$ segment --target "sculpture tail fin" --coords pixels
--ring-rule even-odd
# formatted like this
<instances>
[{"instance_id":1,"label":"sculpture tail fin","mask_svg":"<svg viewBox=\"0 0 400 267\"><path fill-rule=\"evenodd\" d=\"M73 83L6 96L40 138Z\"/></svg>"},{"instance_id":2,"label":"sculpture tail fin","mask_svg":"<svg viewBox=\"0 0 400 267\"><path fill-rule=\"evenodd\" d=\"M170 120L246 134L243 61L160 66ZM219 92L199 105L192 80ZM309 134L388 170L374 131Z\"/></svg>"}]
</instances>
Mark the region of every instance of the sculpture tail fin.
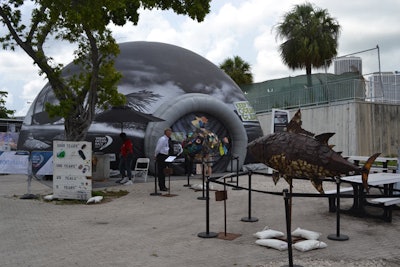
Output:
<instances>
[{"instance_id":1,"label":"sculpture tail fin","mask_svg":"<svg viewBox=\"0 0 400 267\"><path fill-rule=\"evenodd\" d=\"M377 153L373 155L372 155L367 161L362 168L361 171L363 185L367 192L369 192L368 180L368 176L370 171L370 169L373 163L376 159L381 153Z\"/></svg>"}]
</instances>

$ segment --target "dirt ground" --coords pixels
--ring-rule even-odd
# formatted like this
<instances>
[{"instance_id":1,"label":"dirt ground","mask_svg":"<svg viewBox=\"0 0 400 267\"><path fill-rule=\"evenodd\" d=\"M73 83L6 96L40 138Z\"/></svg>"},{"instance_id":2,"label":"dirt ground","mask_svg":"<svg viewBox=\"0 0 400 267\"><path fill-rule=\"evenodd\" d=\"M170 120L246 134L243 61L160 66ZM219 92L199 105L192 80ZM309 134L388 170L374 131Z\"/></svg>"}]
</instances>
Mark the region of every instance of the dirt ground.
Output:
<instances>
[{"instance_id":1,"label":"dirt ground","mask_svg":"<svg viewBox=\"0 0 400 267\"><path fill-rule=\"evenodd\" d=\"M216 201L215 192L223 190L223 185L211 183L212 189L210 193L207 217L207 200L203 199L203 191L196 191L185 186L187 182L186 177L171 177L170 192L161 192L165 195L154 195L154 180L150 178L147 183L139 182L129 186L117 185L112 178L102 183L94 181L97 190L128 190L128 195L104 203L89 205L84 204L62 205L35 199L20 199L27 191L26 177L21 175L1 175L0 180L0 265L4 267L13 266L124 266L183 266L190 267L211 266L220 267L240 266L249 267L284 266L289 264L288 251L280 251L255 244L256 238L252 235L266 227L286 233L284 199L280 193L289 186L282 180L275 186L270 176L252 175L251 186L254 190L249 198L248 190L234 190L227 186L227 201ZM340 216L340 233L349 237L347 241L332 241L326 237L337 232L336 214L328 212L328 199L297 197L292 200L292 230L299 227L321 233L320 240L327 244L327 248L303 252L293 250L293 263L300 266L400 266L399 244L400 214L398 210L394 211L392 224L373 218L361 218L345 215ZM43 183L33 180L30 192L42 196L52 193L51 182ZM293 192L317 193L310 182L295 180ZM239 176L238 185L248 188L248 176ZM190 179L192 185L199 185L203 182L198 176ZM335 185L331 183L324 183L325 190L334 189ZM342 207L350 206L350 199L342 199ZM243 222L242 218L256 218L257 222ZM228 184L236 185L236 177L227 180ZM200 235L208 237L213 233L221 236L205 238ZM277 195L269 194L264 191L279 193Z\"/></svg>"}]
</instances>

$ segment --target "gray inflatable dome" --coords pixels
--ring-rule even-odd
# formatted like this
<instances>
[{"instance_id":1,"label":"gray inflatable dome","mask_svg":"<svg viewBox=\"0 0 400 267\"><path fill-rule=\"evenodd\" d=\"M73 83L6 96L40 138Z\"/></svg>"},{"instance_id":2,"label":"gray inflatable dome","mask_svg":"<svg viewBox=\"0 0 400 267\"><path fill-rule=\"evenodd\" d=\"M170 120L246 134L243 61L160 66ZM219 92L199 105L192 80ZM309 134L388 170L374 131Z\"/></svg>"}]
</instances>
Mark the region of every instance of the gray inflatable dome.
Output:
<instances>
[{"instance_id":1,"label":"gray inflatable dome","mask_svg":"<svg viewBox=\"0 0 400 267\"><path fill-rule=\"evenodd\" d=\"M153 161L156 142L166 127L171 127L174 132L173 136L180 142L188 133L194 131L199 118L207 118L206 128L214 132L220 137L228 137L230 141L229 155L239 155L239 168L246 161L251 163L252 159L246 158L246 149L247 143L262 135L262 130L254 114L240 88L220 69L215 65L199 55L181 47L157 42L130 42L120 44L120 53L115 62L117 70L123 74L117 89L126 96L129 106L136 110L162 118L163 122L151 122L146 125L131 123L123 123L123 131L133 140L135 157L148 157ZM38 95L32 104L22 127L18 143L18 149L25 150L52 150L52 140L63 139L63 120L53 121L44 114L44 103L49 102L55 103L56 99L51 87L47 84ZM112 121L99 123L94 121L88 131L87 140L92 142L94 152L118 154L120 143L118 136L121 131L121 125ZM223 171L231 168L226 156L219 158L214 167L216 171ZM80 70L71 63L62 71L66 77ZM232 168L236 170L236 163Z\"/></svg>"}]
</instances>

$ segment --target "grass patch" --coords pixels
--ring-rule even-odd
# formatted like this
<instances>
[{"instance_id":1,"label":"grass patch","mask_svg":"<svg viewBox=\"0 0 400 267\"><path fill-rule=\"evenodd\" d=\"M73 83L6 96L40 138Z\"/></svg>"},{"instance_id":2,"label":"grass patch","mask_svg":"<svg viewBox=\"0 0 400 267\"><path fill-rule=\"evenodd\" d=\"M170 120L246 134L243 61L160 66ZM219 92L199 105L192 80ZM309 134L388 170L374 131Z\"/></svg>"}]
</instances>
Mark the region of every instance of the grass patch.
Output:
<instances>
[{"instance_id":1,"label":"grass patch","mask_svg":"<svg viewBox=\"0 0 400 267\"><path fill-rule=\"evenodd\" d=\"M69 199L55 199L51 201L53 203L57 205L73 205L82 204L86 204L86 200Z\"/></svg>"}]
</instances>

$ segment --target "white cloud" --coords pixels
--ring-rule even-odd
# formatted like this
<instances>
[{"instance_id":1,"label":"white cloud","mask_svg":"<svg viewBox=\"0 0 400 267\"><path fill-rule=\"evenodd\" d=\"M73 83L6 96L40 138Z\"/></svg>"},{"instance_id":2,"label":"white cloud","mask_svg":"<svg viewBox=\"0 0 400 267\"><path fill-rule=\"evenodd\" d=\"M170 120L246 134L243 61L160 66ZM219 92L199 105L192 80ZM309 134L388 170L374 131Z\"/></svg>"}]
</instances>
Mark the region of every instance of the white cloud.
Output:
<instances>
[{"instance_id":1,"label":"white cloud","mask_svg":"<svg viewBox=\"0 0 400 267\"><path fill-rule=\"evenodd\" d=\"M46 81L44 80L36 79L31 81L30 81L23 86L23 90L21 98L25 100L26 102L30 102L33 101L44 86L46 83Z\"/></svg>"},{"instance_id":2,"label":"white cloud","mask_svg":"<svg viewBox=\"0 0 400 267\"><path fill-rule=\"evenodd\" d=\"M0 50L0 58L1 56L0 65L0 72L4 74L0 77L3 79L10 80L26 79L28 75L28 77L32 77L37 75L37 71L38 69L34 67L33 62L20 48L16 52L8 51L4 51Z\"/></svg>"},{"instance_id":3,"label":"white cloud","mask_svg":"<svg viewBox=\"0 0 400 267\"><path fill-rule=\"evenodd\" d=\"M277 49L281 40L275 40L275 33L272 29L295 4L302 4L306 2L298 0L290 0L277 2L270 0L218 0L211 2L211 11L201 23L192 20L185 16L178 16L169 11L145 10L141 12L138 26L127 25L123 27L111 27L117 42L138 41L157 41L176 45L190 50L206 58L217 65L227 58L238 55L251 64L256 83L265 80L303 74L305 70L292 71L282 63ZM342 28L339 44L338 56L356 52L375 47L379 44L382 71L389 71L400 70L400 33L399 20L400 0L358 0L348 1L314 0L314 5L320 8L327 9L330 15L337 19ZM21 103L31 100L33 95L40 90L40 78L32 62L22 51L14 52L0 51L0 88L4 88L13 96L8 98L8 103L13 98L12 109L18 110L22 109ZM47 47L57 62L68 63L73 59L71 44L61 45L53 43ZM363 70L378 71L377 50L363 54Z\"/></svg>"}]
</instances>

